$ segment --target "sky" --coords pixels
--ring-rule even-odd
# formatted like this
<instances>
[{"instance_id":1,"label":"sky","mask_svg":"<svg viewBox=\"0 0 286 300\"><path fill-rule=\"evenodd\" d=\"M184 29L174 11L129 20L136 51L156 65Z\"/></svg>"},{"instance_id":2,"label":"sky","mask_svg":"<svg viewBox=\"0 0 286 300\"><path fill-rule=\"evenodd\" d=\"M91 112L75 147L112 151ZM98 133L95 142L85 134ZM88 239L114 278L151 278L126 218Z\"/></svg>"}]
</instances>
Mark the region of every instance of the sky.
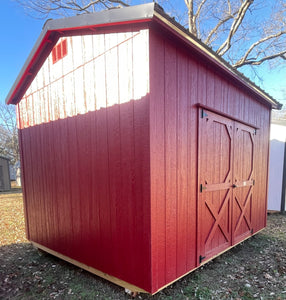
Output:
<instances>
[{"instance_id":1,"label":"sky","mask_svg":"<svg viewBox=\"0 0 286 300\"><path fill-rule=\"evenodd\" d=\"M8 93L19 73L40 33L45 20L36 20L26 15L23 8L19 6L16 2L8 0L1 0L0 20L0 24L2 40L0 50L0 102L4 102Z\"/></svg>"},{"instance_id":2,"label":"sky","mask_svg":"<svg viewBox=\"0 0 286 300\"><path fill-rule=\"evenodd\" d=\"M1 36L2 40L0 50L0 102L4 102L7 95L18 75L36 41L39 36L45 21L33 18L27 15L23 7L19 6L15 1L9 0L1 0L0 20ZM253 80L275 99L286 105L286 62L281 68L271 69L265 64L261 65L259 73L263 80L262 82L254 78L251 78L252 74L244 70L247 76Z\"/></svg>"}]
</instances>

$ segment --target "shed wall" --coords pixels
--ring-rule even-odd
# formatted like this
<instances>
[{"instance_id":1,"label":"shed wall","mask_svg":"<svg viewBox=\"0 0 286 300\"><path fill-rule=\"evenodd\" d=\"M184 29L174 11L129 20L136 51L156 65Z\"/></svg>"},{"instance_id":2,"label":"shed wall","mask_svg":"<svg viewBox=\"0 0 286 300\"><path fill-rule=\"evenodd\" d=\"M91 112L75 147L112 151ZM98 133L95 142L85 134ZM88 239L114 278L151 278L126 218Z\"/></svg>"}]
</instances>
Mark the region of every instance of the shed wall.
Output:
<instances>
[{"instance_id":1,"label":"shed wall","mask_svg":"<svg viewBox=\"0 0 286 300\"><path fill-rule=\"evenodd\" d=\"M10 177L9 166L9 160L8 160L4 158L0 157L0 192L3 191L7 191L11 189Z\"/></svg>"},{"instance_id":2,"label":"shed wall","mask_svg":"<svg viewBox=\"0 0 286 300\"><path fill-rule=\"evenodd\" d=\"M281 211L281 202L285 202L285 199L282 199L283 189L285 190L285 186L283 187L284 166L286 159L285 155L286 151L285 152L286 142L286 126L281 125L277 124L271 124L270 145L270 150L269 173L269 180L268 203L268 210Z\"/></svg>"},{"instance_id":3,"label":"shed wall","mask_svg":"<svg viewBox=\"0 0 286 300\"><path fill-rule=\"evenodd\" d=\"M108 274L150 291L150 223L149 148L149 121L148 117L149 97L149 74L148 63L149 57L148 30L130 30L125 32L72 37L67 38L68 44L68 55L54 64L50 55L18 106L20 137L27 225L27 235L30 240Z\"/></svg>"},{"instance_id":4,"label":"shed wall","mask_svg":"<svg viewBox=\"0 0 286 300\"><path fill-rule=\"evenodd\" d=\"M198 139L198 104L207 106L232 118L251 124L255 127L259 128L255 137L254 170L255 185L253 189L253 214L252 218L254 233L266 226L267 181L269 129L270 117L270 107L263 106L239 86L235 86L229 79L222 76L193 51L187 52L188 48L173 37L169 38L162 32L153 29L150 36L150 148L151 178L152 248L152 273L153 291L157 290L198 266L199 262L197 248L197 210L197 175L198 163L197 159Z\"/></svg>"}]
</instances>

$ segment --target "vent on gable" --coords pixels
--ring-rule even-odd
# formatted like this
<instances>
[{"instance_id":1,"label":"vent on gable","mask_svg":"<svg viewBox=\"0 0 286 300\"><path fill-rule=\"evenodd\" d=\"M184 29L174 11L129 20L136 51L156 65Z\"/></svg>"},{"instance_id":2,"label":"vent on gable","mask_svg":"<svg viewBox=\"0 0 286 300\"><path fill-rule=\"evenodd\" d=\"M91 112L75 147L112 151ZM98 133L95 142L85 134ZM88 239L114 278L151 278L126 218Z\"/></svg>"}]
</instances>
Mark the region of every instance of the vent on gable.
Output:
<instances>
[{"instance_id":1,"label":"vent on gable","mask_svg":"<svg viewBox=\"0 0 286 300\"><path fill-rule=\"evenodd\" d=\"M67 55L67 41L68 40L64 39L54 47L52 51L52 58L53 64L54 64L61 59Z\"/></svg>"}]
</instances>

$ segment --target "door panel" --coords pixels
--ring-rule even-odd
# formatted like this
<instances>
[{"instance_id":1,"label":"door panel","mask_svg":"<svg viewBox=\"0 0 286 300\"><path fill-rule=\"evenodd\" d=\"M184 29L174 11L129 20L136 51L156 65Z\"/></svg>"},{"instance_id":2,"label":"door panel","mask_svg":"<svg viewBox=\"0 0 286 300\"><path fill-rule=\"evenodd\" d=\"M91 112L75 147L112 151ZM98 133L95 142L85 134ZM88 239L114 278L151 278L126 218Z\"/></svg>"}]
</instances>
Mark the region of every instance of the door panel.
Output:
<instances>
[{"instance_id":1,"label":"door panel","mask_svg":"<svg viewBox=\"0 0 286 300\"><path fill-rule=\"evenodd\" d=\"M209 111L201 110L199 121L199 198L198 212L199 214L199 232L198 236L199 240L199 252L201 257L210 258L228 248L231 244L231 203L232 193L231 189L232 183L232 170L233 126L233 122L228 119Z\"/></svg>"},{"instance_id":2,"label":"door panel","mask_svg":"<svg viewBox=\"0 0 286 300\"><path fill-rule=\"evenodd\" d=\"M240 123L207 110L199 109L198 168L198 259L199 263L204 259L206 260L218 254L252 234L252 191L253 183L254 129Z\"/></svg>"},{"instance_id":3,"label":"door panel","mask_svg":"<svg viewBox=\"0 0 286 300\"><path fill-rule=\"evenodd\" d=\"M251 222L252 218L252 196L254 180L253 177L254 147L254 137L255 133L254 128L235 122L234 156L233 167L233 181L235 186L233 190L233 222L232 227L233 245L251 235L253 230Z\"/></svg>"}]
</instances>

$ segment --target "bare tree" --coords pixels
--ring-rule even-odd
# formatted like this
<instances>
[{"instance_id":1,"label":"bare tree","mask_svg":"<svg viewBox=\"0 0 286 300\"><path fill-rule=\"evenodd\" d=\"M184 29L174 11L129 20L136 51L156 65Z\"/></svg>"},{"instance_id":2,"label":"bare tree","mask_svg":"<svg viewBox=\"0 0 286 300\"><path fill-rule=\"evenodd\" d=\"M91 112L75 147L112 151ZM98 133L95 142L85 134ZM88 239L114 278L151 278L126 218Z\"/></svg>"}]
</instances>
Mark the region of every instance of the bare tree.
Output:
<instances>
[{"instance_id":1,"label":"bare tree","mask_svg":"<svg viewBox=\"0 0 286 300\"><path fill-rule=\"evenodd\" d=\"M0 155L5 157L10 158L11 164L14 165L19 159L19 155L18 134L16 122L15 106L8 106L4 104L0 104Z\"/></svg>"},{"instance_id":2,"label":"bare tree","mask_svg":"<svg viewBox=\"0 0 286 300\"><path fill-rule=\"evenodd\" d=\"M45 19L53 15L68 16L83 13L88 13L97 11L101 9L108 9L125 6L129 6L128 1L114 0L26 0L16 0L19 4L23 6L27 9L28 13L32 13L32 16Z\"/></svg>"},{"instance_id":3,"label":"bare tree","mask_svg":"<svg viewBox=\"0 0 286 300\"><path fill-rule=\"evenodd\" d=\"M248 65L254 66L259 65L266 61L277 61L286 60L286 5L285 0L268 1L262 0L179 0L175 1L167 0L158 0L159 4L163 6L168 13L170 13L178 19L180 23L184 23L189 27L189 31L207 45L211 47L216 51L218 55L223 56L230 64L236 68ZM134 0L34 0L16 0L36 16L46 18L53 14L68 15L72 15L82 13L92 12L103 8L107 9L134 4ZM181 10L177 8L184 1L187 9ZM142 0L137 2L147 2Z\"/></svg>"},{"instance_id":4,"label":"bare tree","mask_svg":"<svg viewBox=\"0 0 286 300\"><path fill-rule=\"evenodd\" d=\"M206 44L214 49L220 56L224 56L234 67L238 68L247 65L259 65L266 61L277 59L286 60L286 2L281 0L275 1L245 0L236 1L230 0L219 0L215 2L206 0L184 0L188 10L188 18L189 30Z\"/></svg>"}]
</instances>

